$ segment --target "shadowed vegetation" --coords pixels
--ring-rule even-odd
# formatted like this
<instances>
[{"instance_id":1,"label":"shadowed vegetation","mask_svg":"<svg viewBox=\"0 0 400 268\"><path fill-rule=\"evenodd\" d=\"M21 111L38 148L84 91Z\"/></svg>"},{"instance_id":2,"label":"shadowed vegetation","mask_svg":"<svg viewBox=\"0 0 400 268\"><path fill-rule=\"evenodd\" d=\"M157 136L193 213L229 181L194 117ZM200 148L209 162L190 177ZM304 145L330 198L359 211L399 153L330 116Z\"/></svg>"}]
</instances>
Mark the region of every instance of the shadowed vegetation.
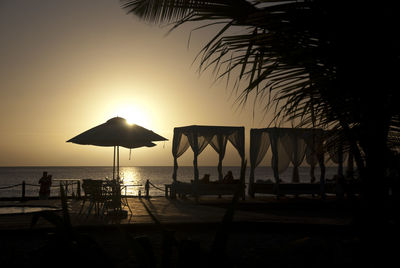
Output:
<instances>
[{"instance_id":1,"label":"shadowed vegetation","mask_svg":"<svg viewBox=\"0 0 400 268\"><path fill-rule=\"evenodd\" d=\"M148 22L171 25L171 31L184 24L198 23L194 30L209 27L212 31L217 25L221 27L197 55L200 73L212 67L216 80L224 79L238 95L238 104L244 104L254 99L254 104L261 103L265 108L265 113L273 112L274 118L270 124L279 125L287 121L298 127L319 127L332 130L331 145L343 144L343 149L353 154L362 183L361 194L363 202L355 214L365 246L364 252L372 255L376 244L385 245L390 234L387 224L398 223L399 199L399 183L400 115L398 75L400 71L400 36L397 29L400 18L397 13L396 4L391 2L375 3L325 0L289 1L261 0L257 1L235 0L136 0L122 2L122 9Z\"/></svg>"},{"instance_id":2,"label":"shadowed vegetation","mask_svg":"<svg viewBox=\"0 0 400 268\"><path fill-rule=\"evenodd\" d=\"M396 30L399 18L396 14L395 7L388 4L363 4L335 1L267 1L224 0L208 1L180 0L135 0L137 1L122 1L122 8L148 22L171 25L171 31L185 23L199 23L198 29L219 25L220 29L199 53L197 58L200 72L212 67L217 79L227 79L234 91L238 93L238 103L244 104L252 98L264 105L266 113L272 111L275 115L272 123L297 122L296 126L317 127L336 130L336 141L345 144L344 149L353 153L364 185L363 194L369 208L373 207L379 212L388 196L385 179L390 163L394 163L399 147L399 124L400 114L397 76L400 70L399 53L400 40ZM399 165L392 165L398 170Z\"/></svg>"}]
</instances>

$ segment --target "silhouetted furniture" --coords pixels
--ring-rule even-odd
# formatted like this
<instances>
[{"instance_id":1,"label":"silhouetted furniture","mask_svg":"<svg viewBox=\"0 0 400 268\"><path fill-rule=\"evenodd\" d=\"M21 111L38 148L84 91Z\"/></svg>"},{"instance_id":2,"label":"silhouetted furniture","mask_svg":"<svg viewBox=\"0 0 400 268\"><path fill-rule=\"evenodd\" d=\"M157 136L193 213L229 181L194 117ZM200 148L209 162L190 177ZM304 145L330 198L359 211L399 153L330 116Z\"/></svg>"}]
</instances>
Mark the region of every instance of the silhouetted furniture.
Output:
<instances>
[{"instance_id":1,"label":"silhouetted furniture","mask_svg":"<svg viewBox=\"0 0 400 268\"><path fill-rule=\"evenodd\" d=\"M245 185L239 181L236 183L223 183L213 182L207 183L193 182L189 183L179 182L175 182L169 185L166 185L166 196L171 198L182 197L189 195L194 197L210 195L216 195L220 196L225 195L233 195L237 192L239 192L239 195L244 201L245 197Z\"/></svg>"},{"instance_id":2,"label":"silhouetted furniture","mask_svg":"<svg viewBox=\"0 0 400 268\"><path fill-rule=\"evenodd\" d=\"M84 179L82 185L83 191L84 189L84 194L80 211L79 213L81 214L87 201L89 202L87 210L87 214L89 215L94 207L94 209L97 215L100 215L103 210L104 204L107 198L107 196L103 191L103 180Z\"/></svg>"},{"instance_id":3,"label":"silhouetted furniture","mask_svg":"<svg viewBox=\"0 0 400 268\"><path fill-rule=\"evenodd\" d=\"M84 208L87 201L89 202L87 209L87 214L88 216L91 212L93 208L96 214L101 216L113 214L118 215L127 214L123 211L125 207L128 207L130 213L132 214L132 211L129 205L126 195L120 194L125 190L125 186L115 180L98 180L86 179L83 180L82 187L84 191L84 195L80 211L79 213L81 214Z\"/></svg>"},{"instance_id":4,"label":"silhouetted furniture","mask_svg":"<svg viewBox=\"0 0 400 268\"><path fill-rule=\"evenodd\" d=\"M66 196L68 196L68 193L71 192L71 196L80 199L81 197L81 183L79 179L53 179L54 184L55 183L59 182L58 183L64 187ZM75 187L73 186L76 185Z\"/></svg>"},{"instance_id":5,"label":"silhouetted furniture","mask_svg":"<svg viewBox=\"0 0 400 268\"><path fill-rule=\"evenodd\" d=\"M126 191L126 187L117 180L108 180L104 182L103 187L103 194L105 197L105 201L103 209L103 214L105 213L110 214L110 210L115 215L119 214L120 215L124 214L123 209L126 207L128 207L130 213L132 214L132 211L129 205L128 199L127 199L126 195L122 195L122 191Z\"/></svg>"},{"instance_id":6,"label":"silhouetted furniture","mask_svg":"<svg viewBox=\"0 0 400 268\"><path fill-rule=\"evenodd\" d=\"M320 184L316 183L278 183L280 184L272 183L262 183L258 182L253 185L253 192L258 193L271 194L279 196L290 195L296 195L296 196L304 194L319 195L321 192L321 188Z\"/></svg>"}]
</instances>

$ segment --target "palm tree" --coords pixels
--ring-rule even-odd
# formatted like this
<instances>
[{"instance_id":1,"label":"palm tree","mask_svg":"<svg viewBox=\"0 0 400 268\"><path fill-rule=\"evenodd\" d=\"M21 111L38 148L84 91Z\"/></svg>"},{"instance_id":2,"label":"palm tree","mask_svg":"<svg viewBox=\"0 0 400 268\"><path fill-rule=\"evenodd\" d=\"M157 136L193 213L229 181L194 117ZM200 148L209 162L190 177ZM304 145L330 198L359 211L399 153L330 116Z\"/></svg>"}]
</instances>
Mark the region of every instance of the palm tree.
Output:
<instances>
[{"instance_id":1,"label":"palm tree","mask_svg":"<svg viewBox=\"0 0 400 268\"><path fill-rule=\"evenodd\" d=\"M252 95L257 99L264 101L266 111L273 109L276 121L300 119L300 125L336 129L343 133L350 145L348 149L353 152L365 186L363 192L369 205L379 211L387 194L384 184L385 173L389 156L388 151L399 150L400 124L400 114L397 76L400 72L400 40L395 27L399 24L395 7L388 3L363 4L326 0L281 1L273 0L248 1L244 0L133 0L123 2L122 7L127 11L147 21L157 23L172 23L172 30L185 23L200 22L202 27L221 25L220 29L198 54L199 70L203 71L212 67L217 79L234 80L233 90L239 92L238 103L246 103ZM242 29L239 33L233 29Z\"/></svg>"}]
</instances>

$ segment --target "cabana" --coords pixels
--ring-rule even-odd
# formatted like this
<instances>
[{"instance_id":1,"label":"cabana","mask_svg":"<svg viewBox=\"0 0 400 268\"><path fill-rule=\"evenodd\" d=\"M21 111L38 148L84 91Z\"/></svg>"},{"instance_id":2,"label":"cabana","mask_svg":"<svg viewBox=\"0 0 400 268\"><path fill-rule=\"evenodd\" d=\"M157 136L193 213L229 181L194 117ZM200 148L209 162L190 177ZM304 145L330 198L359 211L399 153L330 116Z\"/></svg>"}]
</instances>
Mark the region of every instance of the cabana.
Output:
<instances>
[{"instance_id":1,"label":"cabana","mask_svg":"<svg viewBox=\"0 0 400 268\"><path fill-rule=\"evenodd\" d=\"M242 192L241 195L243 199L245 195L244 192L245 185L244 176L236 183L223 183L222 164L228 140L238 152L241 158L242 169L244 164L245 150L244 127L212 126L205 126L191 125L193 126L179 127L174 128L174 132L172 153L174 160L173 183L169 186L172 198L177 194L181 195L190 194L195 196L204 195L215 195L234 194L240 188ZM211 145L213 149L219 154L218 171L218 182L214 183L203 183L199 181L198 161L197 160L199 154L205 149L207 145ZM177 160L190 146L194 154L193 167L194 165L194 180L190 183L185 183L177 181L177 176L178 164Z\"/></svg>"},{"instance_id":2,"label":"cabana","mask_svg":"<svg viewBox=\"0 0 400 268\"><path fill-rule=\"evenodd\" d=\"M281 195L290 194L319 194L324 195L325 177L324 152L323 148L324 136L324 132L322 129L288 128L265 128L261 129L251 129L250 138L250 163L251 165L248 194L253 197L255 193L261 193ZM271 165L275 179L275 183L255 182L254 173L255 168L259 165L269 149L271 146L272 156ZM305 158L310 167L310 183L299 183L299 173L298 168ZM281 183L279 175L288 168L291 162L293 166L292 183ZM321 169L320 184L312 183L315 181L314 170L318 163Z\"/></svg>"}]
</instances>

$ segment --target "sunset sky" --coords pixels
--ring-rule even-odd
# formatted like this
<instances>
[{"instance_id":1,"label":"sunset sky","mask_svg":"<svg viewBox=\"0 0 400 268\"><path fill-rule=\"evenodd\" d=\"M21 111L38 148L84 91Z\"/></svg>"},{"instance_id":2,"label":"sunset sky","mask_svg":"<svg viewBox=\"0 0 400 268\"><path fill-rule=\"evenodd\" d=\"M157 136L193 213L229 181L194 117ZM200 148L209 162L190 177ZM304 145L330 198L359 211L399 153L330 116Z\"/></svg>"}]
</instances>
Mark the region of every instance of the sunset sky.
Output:
<instances>
[{"instance_id":1,"label":"sunset sky","mask_svg":"<svg viewBox=\"0 0 400 268\"><path fill-rule=\"evenodd\" d=\"M246 127L246 152L248 160L250 129L265 127L268 122L256 108L256 115L253 119L252 100L247 107L237 109L235 103L236 95L231 95L231 88L226 88L225 83L213 84L214 79L210 71L199 76L197 72L198 63L191 64L204 43L210 39L210 31L193 32L189 49L187 45L191 27L184 27L165 37L168 28L147 24L122 10L118 0L1 0L0 5L0 134L0 166L61 166L112 165L112 148L77 145L65 141L86 130L102 123L115 116L120 116L149 129L169 139L166 143L160 141L156 147L134 149L129 161L129 149L120 149L121 165L130 166L153 165L173 165L171 150L174 127L190 125L209 125L242 126ZM199 165L216 165L219 157L209 146L199 157ZM223 165L240 165L240 159L229 144ZM191 165L193 157L192 151L187 151L179 160L179 165Z\"/></svg>"}]
</instances>

